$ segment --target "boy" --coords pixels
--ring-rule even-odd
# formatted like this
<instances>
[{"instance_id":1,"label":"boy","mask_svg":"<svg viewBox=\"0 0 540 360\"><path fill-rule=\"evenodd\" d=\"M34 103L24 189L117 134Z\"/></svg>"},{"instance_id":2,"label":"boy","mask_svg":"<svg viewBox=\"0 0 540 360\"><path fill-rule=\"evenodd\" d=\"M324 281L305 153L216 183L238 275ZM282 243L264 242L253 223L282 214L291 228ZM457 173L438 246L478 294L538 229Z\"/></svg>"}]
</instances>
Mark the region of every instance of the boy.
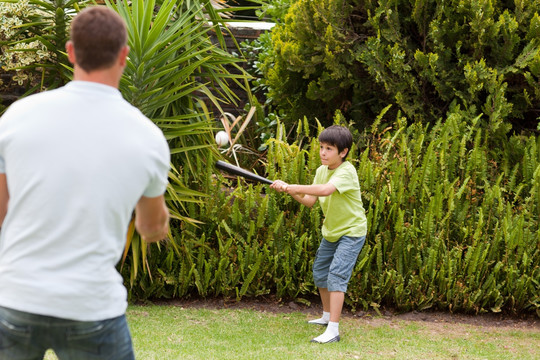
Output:
<instances>
[{"instance_id":1,"label":"boy","mask_svg":"<svg viewBox=\"0 0 540 360\"><path fill-rule=\"evenodd\" d=\"M323 307L323 314L321 318L309 321L309 323L319 325L327 325L326 332L310 341L317 343L329 343L339 341L339 321L344 301L344 295L358 256L364 244L367 231L367 223L361 197L359 183L356 170L352 164L345 160L352 145L352 136L347 128L335 125L323 131L319 137L321 166L318 168L312 185L291 185L277 179L270 187L280 192L286 192L303 205L312 207L318 199L325 217L322 226L322 232L323 238L316 254L313 266L314 283L318 287Z\"/></svg>"}]
</instances>

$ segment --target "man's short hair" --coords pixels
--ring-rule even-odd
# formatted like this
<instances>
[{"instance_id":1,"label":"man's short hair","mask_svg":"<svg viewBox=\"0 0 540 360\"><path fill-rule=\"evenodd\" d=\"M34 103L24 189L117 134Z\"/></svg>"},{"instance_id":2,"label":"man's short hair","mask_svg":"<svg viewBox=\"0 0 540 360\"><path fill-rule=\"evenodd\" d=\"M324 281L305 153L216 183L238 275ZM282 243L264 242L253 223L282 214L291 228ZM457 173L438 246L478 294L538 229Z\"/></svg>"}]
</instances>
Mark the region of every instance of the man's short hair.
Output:
<instances>
[{"instance_id":1,"label":"man's short hair","mask_svg":"<svg viewBox=\"0 0 540 360\"><path fill-rule=\"evenodd\" d=\"M108 68L112 66L116 60L121 50L127 43L127 32L125 23L121 17L111 9L104 6L93 6L82 10L74 19L71 25L71 41L74 47L76 62L84 71L89 72Z\"/></svg>"},{"instance_id":2,"label":"man's short hair","mask_svg":"<svg viewBox=\"0 0 540 360\"><path fill-rule=\"evenodd\" d=\"M336 147L340 153L343 149L348 149L347 154L343 158L344 161L349 154L353 141L351 132L345 127L337 125L333 125L322 131L319 137L319 142L329 144Z\"/></svg>"}]
</instances>

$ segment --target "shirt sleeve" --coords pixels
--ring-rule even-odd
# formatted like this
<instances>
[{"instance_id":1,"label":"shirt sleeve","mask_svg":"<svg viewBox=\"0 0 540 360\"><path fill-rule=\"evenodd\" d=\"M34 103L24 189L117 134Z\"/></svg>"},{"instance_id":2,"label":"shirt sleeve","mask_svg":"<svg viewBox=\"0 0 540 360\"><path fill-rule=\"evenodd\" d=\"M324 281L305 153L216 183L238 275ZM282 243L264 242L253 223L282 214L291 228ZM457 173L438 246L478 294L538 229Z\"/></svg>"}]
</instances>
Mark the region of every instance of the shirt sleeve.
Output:
<instances>
[{"instance_id":1,"label":"shirt sleeve","mask_svg":"<svg viewBox=\"0 0 540 360\"><path fill-rule=\"evenodd\" d=\"M350 172L349 167L339 167L336 171L330 178L329 183L331 183L335 186L339 193L343 193L347 191L355 189L358 185L353 181L354 178Z\"/></svg>"},{"instance_id":2,"label":"shirt sleeve","mask_svg":"<svg viewBox=\"0 0 540 360\"><path fill-rule=\"evenodd\" d=\"M160 141L153 155L153 167L151 171L151 179L143 194L146 197L156 197L162 195L166 190L168 183L168 174L170 167L170 153L168 145L164 137Z\"/></svg>"}]
</instances>

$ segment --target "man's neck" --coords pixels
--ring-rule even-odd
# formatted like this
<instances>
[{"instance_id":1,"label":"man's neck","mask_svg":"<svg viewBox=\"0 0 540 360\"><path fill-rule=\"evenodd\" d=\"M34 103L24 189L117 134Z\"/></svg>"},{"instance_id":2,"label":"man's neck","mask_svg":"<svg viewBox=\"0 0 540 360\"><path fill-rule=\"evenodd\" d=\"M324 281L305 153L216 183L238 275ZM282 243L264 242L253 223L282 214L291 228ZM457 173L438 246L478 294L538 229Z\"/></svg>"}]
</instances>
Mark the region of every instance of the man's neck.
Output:
<instances>
[{"instance_id":1,"label":"man's neck","mask_svg":"<svg viewBox=\"0 0 540 360\"><path fill-rule=\"evenodd\" d=\"M85 81L98 83L114 87L114 88L118 89L121 75L119 76L117 72L112 69L97 70L90 72L86 72L81 69L76 67L74 70L73 80L80 81Z\"/></svg>"}]
</instances>

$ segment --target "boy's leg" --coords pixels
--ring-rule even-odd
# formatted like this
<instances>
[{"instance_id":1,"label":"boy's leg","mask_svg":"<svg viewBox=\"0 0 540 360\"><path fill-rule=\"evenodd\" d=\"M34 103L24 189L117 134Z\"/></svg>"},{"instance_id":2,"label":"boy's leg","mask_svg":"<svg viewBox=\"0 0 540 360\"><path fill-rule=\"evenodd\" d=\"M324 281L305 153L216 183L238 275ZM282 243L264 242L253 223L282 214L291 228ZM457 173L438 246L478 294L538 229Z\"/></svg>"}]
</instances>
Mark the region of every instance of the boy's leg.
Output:
<instances>
[{"instance_id":1,"label":"boy's leg","mask_svg":"<svg viewBox=\"0 0 540 360\"><path fill-rule=\"evenodd\" d=\"M308 321L308 323L316 325L321 325L326 326L330 320L330 294L326 288L319 288L319 293L320 295L323 308L323 313L321 318L316 319Z\"/></svg>"},{"instance_id":2,"label":"boy's leg","mask_svg":"<svg viewBox=\"0 0 540 360\"><path fill-rule=\"evenodd\" d=\"M330 306L330 321L333 322L339 322L344 300L345 293L340 291L331 291L333 292L329 292Z\"/></svg>"},{"instance_id":3,"label":"boy's leg","mask_svg":"<svg viewBox=\"0 0 540 360\"><path fill-rule=\"evenodd\" d=\"M326 331L318 337L313 339L312 342L321 343L327 343L336 342L340 340L339 329L339 322L342 309L344 301L344 297L345 293L340 291L329 291L330 311L330 319L328 323Z\"/></svg>"},{"instance_id":4,"label":"boy's leg","mask_svg":"<svg viewBox=\"0 0 540 360\"><path fill-rule=\"evenodd\" d=\"M330 294L327 288L327 280L330 267L337 245L336 243L330 243L323 238L316 254L313 265L313 276L315 284L318 287L323 307L323 314L321 318L308 321L310 324L323 325L327 325L330 320Z\"/></svg>"},{"instance_id":5,"label":"boy's leg","mask_svg":"<svg viewBox=\"0 0 540 360\"><path fill-rule=\"evenodd\" d=\"M330 293L327 288L319 288L319 291L324 312L331 312L330 304L331 302Z\"/></svg>"},{"instance_id":6,"label":"boy's leg","mask_svg":"<svg viewBox=\"0 0 540 360\"><path fill-rule=\"evenodd\" d=\"M354 237L343 236L338 242L337 248L335 252L329 269L327 281L327 288L330 294L330 319L326 331L318 337L313 339L312 342L323 343L335 342L340 340L339 331L339 321L342 310L344 299L344 295L347 289L348 283L350 278L358 256L365 242L365 237L356 238Z\"/></svg>"}]
</instances>

